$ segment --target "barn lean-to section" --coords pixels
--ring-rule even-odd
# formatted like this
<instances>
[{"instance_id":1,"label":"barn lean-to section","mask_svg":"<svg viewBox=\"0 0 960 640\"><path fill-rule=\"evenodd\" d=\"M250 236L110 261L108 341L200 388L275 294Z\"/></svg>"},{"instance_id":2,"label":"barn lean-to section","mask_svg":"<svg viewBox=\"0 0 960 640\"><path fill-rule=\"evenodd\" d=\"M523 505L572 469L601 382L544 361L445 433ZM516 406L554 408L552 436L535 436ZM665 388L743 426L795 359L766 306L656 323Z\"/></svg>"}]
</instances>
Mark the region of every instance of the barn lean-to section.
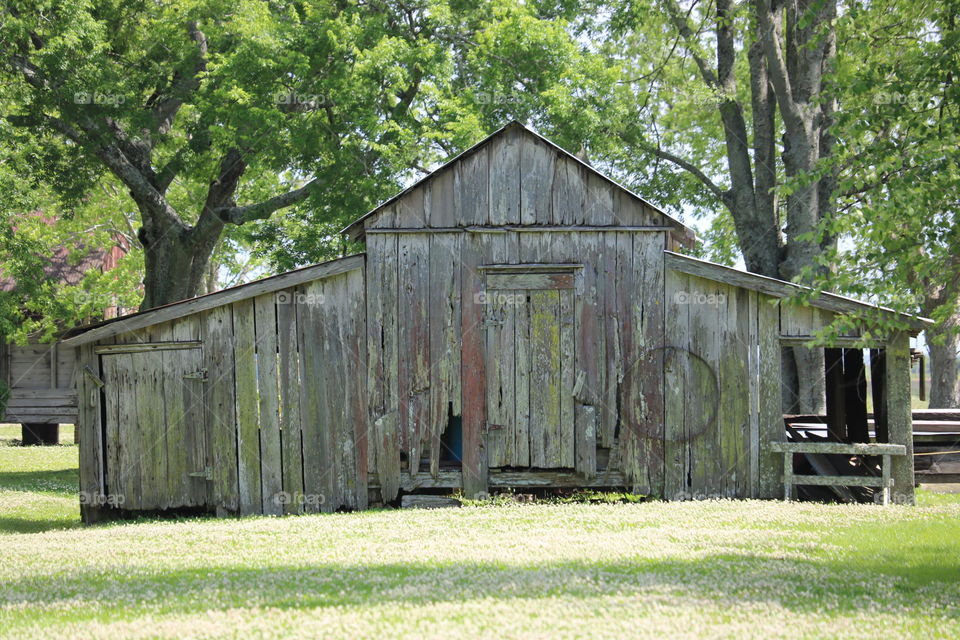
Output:
<instances>
[{"instance_id":1,"label":"barn lean-to section","mask_svg":"<svg viewBox=\"0 0 960 640\"><path fill-rule=\"evenodd\" d=\"M364 354L363 257L356 256L290 273L233 290L191 300L193 311L174 305L104 325L111 335L78 348L81 373L78 384L81 434L81 496L89 510L117 507L129 511L189 509L227 514L285 514L367 506Z\"/></svg>"},{"instance_id":2,"label":"barn lean-to section","mask_svg":"<svg viewBox=\"0 0 960 640\"><path fill-rule=\"evenodd\" d=\"M678 255L675 251L692 246L693 235L686 227L521 125L511 124L346 228L347 235L366 244L366 252L92 327L64 341L78 352L82 487L88 521L113 512L190 509L228 514L280 514L360 508L393 501L402 493L461 490L469 497L503 489L621 487L659 497L783 497L784 459L767 445L785 440L780 394L780 354L785 341L807 339L822 321L860 304L835 297L797 308L788 299L795 286ZM909 402L905 416L890 404L890 442L909 440ZM894 364L888 397L902 401L903 367ZM912 494L912 478L898 461L897 482Z\"/></svg>"}]
</instances>

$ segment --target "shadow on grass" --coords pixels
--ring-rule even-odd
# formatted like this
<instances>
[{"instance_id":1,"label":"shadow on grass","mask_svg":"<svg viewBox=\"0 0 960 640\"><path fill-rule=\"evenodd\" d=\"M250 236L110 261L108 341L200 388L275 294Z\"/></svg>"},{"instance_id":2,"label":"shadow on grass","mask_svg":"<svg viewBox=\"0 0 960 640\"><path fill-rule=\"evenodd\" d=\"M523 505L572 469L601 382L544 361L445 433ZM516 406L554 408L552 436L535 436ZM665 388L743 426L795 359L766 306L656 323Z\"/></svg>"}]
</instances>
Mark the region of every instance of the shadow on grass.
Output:
<instances>
[{"instance_id":1,"label":"shadow on grass","mask_svg":"<svg viewBox=\"0 0 960 640\"><path fill-rule=\"evenodd\" d=\"M53 491L74 494L78 491L79 481L78 469L74 467L68 468L37 471L15 471L0 472L0 489L5 489L21 491Z\"/></svg>"},{"instance_id":2,"label":"shadow on grass","mask_svg":"<svg viewBox=\"0 0 960 640\"><path fill-rule=\"evenodd\" d=\"M0 533L10 534L22 533L20 534L39 533L54 530L80 527L82 524L78 516L75 520L66 518L56 519L57 518L9 517L0 517Z\"/></svg>"},{"instance_id":3,"label":"shadow on grass","mask_svg":"<svg viewBox=\"0 0 960 640\"><path fill-rule=\"evenodd\" d=\"M75 467L34 471L10 471L0 472L0 490L34 494L26 502L14 497L14 506L0 502L0 534L37 533L51 530L78 527L82 525L79 516L78 472ZM50 501L50 497L67 499L76 506L73 511Z\"/></svg>"},{"instance_id":4,"label":"shadow on grass","mask_svg":"<svg viewBox=\"0 0 960 640\"><path fill-rule=\"evenodd\" d=\"M665 597L682 605L684 594L735 608L746 603L775 604L804 615L827 611L842 614L876 612L878 605L907 606L918 616L934 615L960 621L960 608L947 609L930 598L931 575L942 581L937 592L951 599L960 594L960 557L946 558L937 566L918 566L916 580L895 578L897 602L890 602L889 580L881 577L901 574L902 567L889 566L883 558L864 557L845 561L765 557L749 554L729 554L679 561L550 562L510 565L476 562L436 564L418 562L381 564L346 563L258 568L230 568L214 567L157 573L147 567L140 573L91 571L64 576L35 576L7 583L0 597L0 604L41 606L62 602L95 602L108 610L163 603L165 608L186 612L237 607L256 608L305 609L383 604L400 606L471 601L480 597L506 601L563 596L584 598L610 596Z\"/></svg>"}]
</instances>

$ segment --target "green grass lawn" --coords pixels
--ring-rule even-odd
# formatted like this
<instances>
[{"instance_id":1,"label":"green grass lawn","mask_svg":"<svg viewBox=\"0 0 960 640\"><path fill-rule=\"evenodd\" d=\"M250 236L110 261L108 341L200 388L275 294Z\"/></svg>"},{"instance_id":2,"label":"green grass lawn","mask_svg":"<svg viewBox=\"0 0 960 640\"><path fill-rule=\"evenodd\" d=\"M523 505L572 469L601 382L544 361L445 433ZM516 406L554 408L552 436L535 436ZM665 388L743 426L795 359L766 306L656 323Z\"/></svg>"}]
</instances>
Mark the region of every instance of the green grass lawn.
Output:
<instances>
[{"instance_id":1,"label":"green grass lawn","mask_svg":"<svg viewBox=\"0 0 960 640\"><path fill-rule=\"evenodd\" d=\"M532 638L595 637L960 637L960 496L922 493L919 508L736 502L488 506L434 511L387 511L281 518L158 520L79 528L76 491L76 447L22 448L8 445L20 433L0 428L0 636L7 638L299 637Z\"/></svg>"}]
</instances>

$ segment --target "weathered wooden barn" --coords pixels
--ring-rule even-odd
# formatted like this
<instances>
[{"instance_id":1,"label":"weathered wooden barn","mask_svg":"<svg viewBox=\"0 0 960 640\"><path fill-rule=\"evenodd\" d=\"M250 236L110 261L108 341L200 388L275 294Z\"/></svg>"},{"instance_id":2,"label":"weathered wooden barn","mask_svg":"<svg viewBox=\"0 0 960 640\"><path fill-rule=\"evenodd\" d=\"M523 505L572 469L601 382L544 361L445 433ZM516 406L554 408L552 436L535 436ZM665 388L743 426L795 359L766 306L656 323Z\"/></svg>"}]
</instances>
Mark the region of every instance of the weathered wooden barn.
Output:
<instances>
[{"instance_id":1,"label":"weathered wooden barn","mask_svg":"<svg viewBox=\"0 0 960 640\"><path fill-rule=\"evenodd\" d=\"M62 342L77 349L82 498L88 522L118 509L126 512L193 509L229 514L276 514L356 508L393 501L401 493L461 489L469 496L513 487L623 487L661 497L782 497L793 479L776 444L786 441L780 393L781 348L805 342L835 314L877 307L826 293L804 305L793 302L798 286L680 255L695 242L690 229L519 123L510 124L350 225L344 232L366 244L366 252L89 327ZM885 404L888 465L899 500L912 500L908 340L924 323L908 318L912 330L873 343L885 356ZM835 397L831 410L841 436L847 413ZM840 360L858 338L853 333L838 340Z\"/></svg>"}]
</instances>

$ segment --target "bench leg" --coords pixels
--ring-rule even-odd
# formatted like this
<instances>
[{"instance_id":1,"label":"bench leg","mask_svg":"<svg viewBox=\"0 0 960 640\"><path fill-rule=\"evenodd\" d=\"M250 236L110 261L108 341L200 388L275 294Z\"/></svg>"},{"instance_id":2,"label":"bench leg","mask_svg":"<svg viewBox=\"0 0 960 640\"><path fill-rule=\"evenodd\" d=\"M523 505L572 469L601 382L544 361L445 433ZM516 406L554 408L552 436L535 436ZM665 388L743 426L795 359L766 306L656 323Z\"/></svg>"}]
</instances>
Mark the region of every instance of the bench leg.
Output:
<instances>
[{"instance_id":1,"label":"bench leg","mask_svg":"<svg viewBox=\"0 0 960 640\"><path fill-rule=\"evenodd\" d=\"M889 455L882 455L882 481L883 485L882 490L882 502L883 506L889 506L892 481L891 474L891 459Z\"/></svg>"}]
</instances>

